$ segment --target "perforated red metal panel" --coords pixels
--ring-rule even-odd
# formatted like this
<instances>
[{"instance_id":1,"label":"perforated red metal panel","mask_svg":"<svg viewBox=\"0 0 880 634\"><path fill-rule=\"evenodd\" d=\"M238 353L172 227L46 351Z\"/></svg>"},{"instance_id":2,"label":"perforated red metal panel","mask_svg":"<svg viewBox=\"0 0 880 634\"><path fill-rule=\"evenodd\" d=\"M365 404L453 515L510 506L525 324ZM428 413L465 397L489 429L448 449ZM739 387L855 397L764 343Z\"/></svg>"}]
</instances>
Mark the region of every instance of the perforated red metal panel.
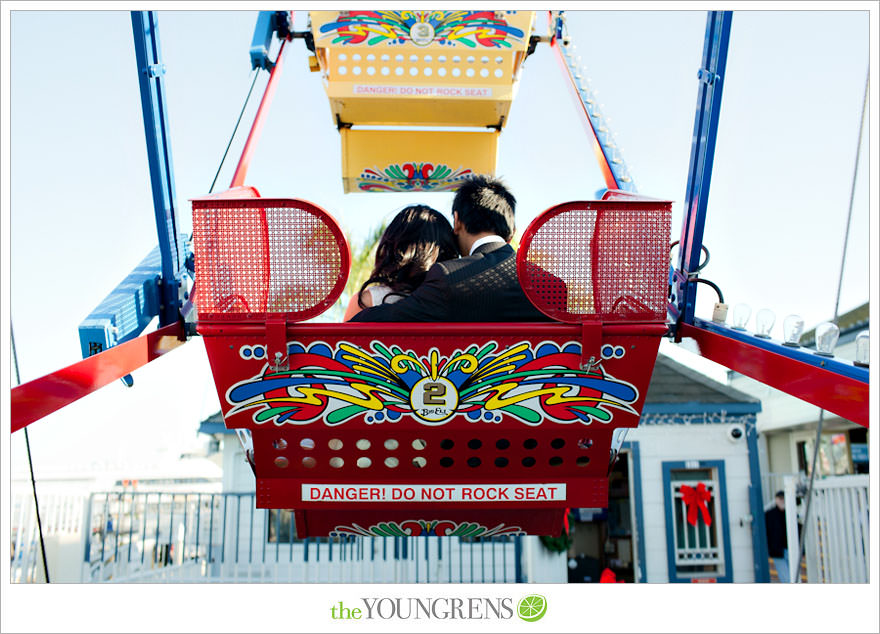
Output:
<instances>
[{"instance_id":1,"label":"perforated red metal panel","mask_svg":"<svg viewBox=\"0 0 880 634\"><path fill-rule=\"evenodd\" d=\"M227 427L248 429L252 437L258 508L296 508L305 524L296 524L301 536L374 529L393 521L399 526L436 521L475 522L488 529L503 521L504 527L535 534L557 534L560 527L547 531L547 515L569 507L604 507L607 503L607 473L612 434L619 427L636 427L665 324L600 325L595 339L584 338L583 327L556 323L508 324L290 324L286 330L287 360L277 371L269 359L266 323L250 320L237 323L200 324ZM596 364L592 369L580 369L583 348Z\"/></svg>"},{"instance_id":2,"label":"perforated red metal panel","mask_svg":"<svg viewBox=\"0 0 880 634\"><path fill-rule=\"evenodd\" d=\"M198 199L193 201L193 219L198 311L202 318L226 319L244 314L252 316L283 312L289 320L306 320L319 314L331 306L341 294L348 276L350 260L349 249L343 234L335 221L326 211L306 201L290 199Z\"/></svg>"},{"instance_id":3,"label":"perforated red metal panel","mask_svg":"<svg viewBox=\"0 0 880 634\"><path fill-rule=\"evenodd\" d=\"M671 213L671 202L649 200L607 200L565 203L548 209L530 224L521 241L518 256L518 275L524 291L537 308L552 318L568 322L580 322L593 319L606 321L621 320L664 320L666 313Z\"/></svg>"}]
</instances>

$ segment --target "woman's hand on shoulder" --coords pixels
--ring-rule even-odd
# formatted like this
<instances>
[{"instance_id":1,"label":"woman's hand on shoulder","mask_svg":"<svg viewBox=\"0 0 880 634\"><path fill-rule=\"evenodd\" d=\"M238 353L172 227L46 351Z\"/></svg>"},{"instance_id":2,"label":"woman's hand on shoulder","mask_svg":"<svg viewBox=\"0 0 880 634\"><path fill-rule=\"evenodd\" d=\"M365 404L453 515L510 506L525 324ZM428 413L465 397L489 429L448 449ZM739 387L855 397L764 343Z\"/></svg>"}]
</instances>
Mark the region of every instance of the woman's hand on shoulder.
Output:
<instances>
[{"instance_id":1,"label":"woman's hand on shoulder","mask_svg":"<svg viewBox=\"0 0 880 634\"><path fill-rule=\"evenodd\" d=\"M351 320L355 315L359 313L362 309L358 301L358 295L354 294L351 298L344 314L343 321L346 322ZM363 304L367 307L372 307L372 296L368 289L365 289L361 296Z\"/></svg>"}]
</instances>

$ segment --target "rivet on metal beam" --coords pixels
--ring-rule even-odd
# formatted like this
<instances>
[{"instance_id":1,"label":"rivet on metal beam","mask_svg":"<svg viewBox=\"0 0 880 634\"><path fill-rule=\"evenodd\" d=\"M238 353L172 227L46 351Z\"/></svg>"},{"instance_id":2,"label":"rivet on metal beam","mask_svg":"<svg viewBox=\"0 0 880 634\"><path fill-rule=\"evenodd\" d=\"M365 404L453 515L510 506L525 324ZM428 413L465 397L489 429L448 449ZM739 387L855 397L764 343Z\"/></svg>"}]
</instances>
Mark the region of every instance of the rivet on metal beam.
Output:
<instances>
[{"instance_id":1,"label":"rivet on metal beam","mask_svg":"<svg viewBox=\"0 0 880 634\"><path fill-rule=\"evenodd\" d=\"M146 74L151 78L155 78L165 74L166 68L164 64L149 64L146 70Z\"/></svg>"}]
</instances>

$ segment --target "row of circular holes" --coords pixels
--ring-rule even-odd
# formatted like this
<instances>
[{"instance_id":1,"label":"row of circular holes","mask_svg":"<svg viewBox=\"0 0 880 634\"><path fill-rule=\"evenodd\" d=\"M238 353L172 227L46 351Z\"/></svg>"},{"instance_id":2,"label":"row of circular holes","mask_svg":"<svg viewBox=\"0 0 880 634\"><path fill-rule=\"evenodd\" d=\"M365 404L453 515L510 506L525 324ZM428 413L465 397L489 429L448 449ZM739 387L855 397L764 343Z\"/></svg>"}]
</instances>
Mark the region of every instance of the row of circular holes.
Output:
<instances>
[{"instance_id":1,"label":"row of circular holes","mask_svg":"<svg viewBox=\"0 0 880 634\"><path fill-rule=\"evenodd\" d=\"M343 441L334 437L327 442L328 448L334 451L342 450ZM301 448L308 450L314 449L316 445L314 440L310 438L302 438L299 443ZM356 441L355 446L362 451L369 450L372 444L370 440L363 438ZM421 451L427 447L427 441L420 439L414 439L411 444L414 450ZM390 451L396 450L399 446L399 442L392 438L384 441L384 448ZM563 438L554 438L549 445L554 449L560 449L565 446L566 442ZM483 443L480 439L474 438L467 442L468 448L475 450L480 449ZM498 449L504 450L509 448L511 444L509 440L501 437L495 444ZM523 447L530 450L537 447L538 441L532 437L523 441ZM284 438L273 441L273 447L278 450L287 449L288 443ZM583 449L589 449L593 443L592 439L586 438L578 441L578 448ZM445 450L453 449L455 442L451 439L445 439L440 442L440 447Z\"/></svg>"},{"instance_id":2,"label":"row of circular holes","mask_svg":"<svg viewBox=\"0 0 880 634\"><path fill-rule=\"evenodd\" d=\"M330 439L327 447L334 451L342 449L344 443L339 439ZM422 450L428 445L424 439L414 439L411 444L412 448L418 451ZM315 448L315 441L309 438L305 438L300 441L300 447L309 450ZM356 463L359 468L368 468L373 463L368 457L359 457ZM302 459L303 467L312 468L318 464L314 457L308 456ZM387 439L384 443L386 450L395 450L400 446L396 439ZM368 450L372 444L366 439L359 439L355 444L359 450ZM280 456L275 459L275 465L285 469L290 463L286 457ZM511 442L503 438L496 441L496 447L501 450L509 449ZM331 467L340 468L345 464L341 457L332 457L329 462ZM400 461L394 457L387 457L383 463L390 468L396 468ZM424 457L419 456L413 459L412 464L419 469L428 463ZM549 443L553 449L561 449L565 444L565 439L557 438ZM538 444L537 440L530 438L523 442L524 449L535 449ZM439 444L443 450L453 449L455 442L450 439L445 439ZM480 439L472 439L468 443L469 449L476 450L483 446ZM280 439L273 442L274 448L280 450L286 449L288 445L286 440ZM589 449L592 445L592 439L583 439L577 442L580 449ZM500 457L495 459L495 465L502 468L508 466L508 458ZM549 466L560 466L563 461L561 457L555 456L548 460ZM444 457L439 460L442 467L451 467L454 463L452 458ZM533 457L525 457L522 461L523 466L532 467L537 463ZM478 457L471 457L467 461L468 466L477 467L482 463ZM577 466L587 466L590 457L582 456L576 459Z\"/></svg>"},{"instance_id":3,"label":"row of circular holes","mask_svg":"<svg viewBox=\"0 0 880 634\"><path fill-rule=\"evenodd\" d=\"M318 465L315 457L307 456L302 459L303 467L311 469ZM359 457L355 464L360 468L368 468L373 464L369 457ZM426 458L420 456L412 459L412 464L417 468L424 468L428 462ZM274 464L280 468L285 468L290 465L287 457L281 456L275 458ZM329 460L329 465L333 468L341 468L344 464L344 460L340 457L334 457ZM387 457L384 461L385 467L396 468L399 464L399 460L394 457ZM535 465L537 461L534 457L528 456L520 461L523 466L529 468ZM466 462L469 467L478 467L483 463L479 457L469 457ZM504 457L497 457L494 462L496 467L503 468L508 466L509 460ZM449 457L444 457L439 460L440 465L447 468L453 466L454 460ZM588 456L581 456L576 459L576 465L580 467L588 465L590 461ZM555 456L548 460L549 466L559 466L563 464L563 458Z\"/></svg>"},{"instance_id":4,"label":"row of circular holes","mask_svg":"<svg viewBox=\"0 0 880 634\"><path fill-rule=\"evenodd\" d=\"M337 67L336 72L340 75L345 75L349 72L346 66L342 65ZM404 75L405 70L402 66L397 66L394 71L395 75L400 76ZM409 74L414 77L419 74L419 67L409 67ZM458 77L462 74L460 68L453 68L449 73L454 77ZM380 71L382 75L387 76L391 74L391 70L388 66L383 66ZM372 66L366 67L366 73L371 76L376 75L376 68ZM432 67L425 67L422 72L427 78L433 74ZM490 73L489 69L483 68L479 73L481 77L485 78L489 77ZM447 73L446 68L440 67L437 71L437 75L441 77L445 77ZM476 73L473 68L468 68L464 74L468 77L474 77ZM362 70L360 66L353 66L352 73L356 76L361 74ZM495 69L494 76L499 78L503 77L504 73L502 69Z\"/></svg>"},{"instance_id":5,"label":"row of circular holes","mask_svg":"<svg viewBox=\"0 0 880 634\"><path fill-rule=\"evenodd\" d=\"M413 54L409 56L409 62L416 62L420 60L418 55ZM390 61L391 57L387 53L380 56L380 61ZM445 55L441 55L437 57L437 62L442 63L446 63L447 59ZM426 55L422 58L424 62L429 63L433 61L432 55ZM470 64L476 63L476 59L473 55L466 58L466 62ZM366 55L366 61L375 61L376 57L373 53ZM462 58L456 55L451 58L452 63L460 63ZM347 61L347 55L341 52L338 56L338 60L343 61ZM395 61L400 62L404 61L405 57L401 54L395 55ZM352 61L361 61L361 54L352 54ZM487 56L483 56L480 61L484 64L488 64L491 59ZM499 64L503 63L504 57L497 56L494 61Z\"/></svg>"}]
</instances>

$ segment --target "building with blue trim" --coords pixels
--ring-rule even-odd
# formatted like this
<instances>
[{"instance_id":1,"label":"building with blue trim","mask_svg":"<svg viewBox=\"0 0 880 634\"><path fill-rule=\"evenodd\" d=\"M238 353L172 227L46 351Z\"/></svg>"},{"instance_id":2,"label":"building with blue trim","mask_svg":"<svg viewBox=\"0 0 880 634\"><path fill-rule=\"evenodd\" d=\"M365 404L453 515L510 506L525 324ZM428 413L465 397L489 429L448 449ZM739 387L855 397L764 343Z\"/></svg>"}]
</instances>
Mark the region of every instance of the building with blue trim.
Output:
<instances>
[{"instance_id":1,"label":"building with blue trim","mask_svg":"<svg viewBox=\"0 0 880 634\"><path fill-rule=\"evenodd\" d=\"M758 399L718 382L661 354L655 366L639 428L629 430L609 479L609 505L607 509L577 509L569 557L569 581L597 581L602 570L609 568L619 581L660 583L675 582L757 582L769 580L756 424L761 405Z\"/></svg>"}]
</instances>

